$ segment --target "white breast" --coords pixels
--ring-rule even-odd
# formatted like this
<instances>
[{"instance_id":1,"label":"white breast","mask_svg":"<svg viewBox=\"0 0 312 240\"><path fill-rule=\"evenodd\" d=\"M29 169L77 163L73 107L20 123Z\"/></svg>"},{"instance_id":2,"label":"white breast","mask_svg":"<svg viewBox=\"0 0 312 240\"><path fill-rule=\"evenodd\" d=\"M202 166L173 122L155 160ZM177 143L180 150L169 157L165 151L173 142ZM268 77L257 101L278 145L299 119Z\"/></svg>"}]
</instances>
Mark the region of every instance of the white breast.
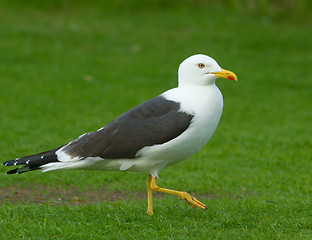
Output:
<instances>
[{"instance_id":1,"label":"white breast","mask_svg":"<svg viewBox=\"0 0 312 240\"><path fill-rule=\"evenodd\" d=\"M197 152L208 142L215 130L219 122L222 113L223 105L222 95L218 88L214 85L209 86L189 87L172 89L164 93L163 95L166 99L181 102L181 110L187 113L192 113L194 117L188 129L176 138L164 144L150 147L146 147L139 151L138 155L142 156L140 160L135 164L143 163L141 164L148 163L149 165L150 173L157 176L158 171L164 167L178 162L184 160Z\"/></svg>"}]
</instances>

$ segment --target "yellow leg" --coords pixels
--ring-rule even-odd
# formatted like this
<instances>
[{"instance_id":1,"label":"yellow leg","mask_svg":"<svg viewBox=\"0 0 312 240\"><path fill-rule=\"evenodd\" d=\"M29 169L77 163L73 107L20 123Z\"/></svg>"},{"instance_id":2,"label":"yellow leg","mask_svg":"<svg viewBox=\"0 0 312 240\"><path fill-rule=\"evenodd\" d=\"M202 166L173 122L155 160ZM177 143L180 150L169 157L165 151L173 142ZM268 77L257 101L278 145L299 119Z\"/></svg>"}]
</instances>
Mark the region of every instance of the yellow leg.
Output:
<instances>
[{"instance_id":1,"label":"yellow leg","mask_svg":"<svg viewBox=\"0 0 312 240\"><path fill-rule=\"evenodd\" d=\"M148 201L148 209L147 213L151 215L153 214L152 199L152 191L161 192L170 194L178 196L181 199L185 200L187 204L194 208L198 207L203 209L207 209L207 206L202 203L192 196L186 192L171 190L172 189L161 188L157 186L155 177L153 177L150 175L149 174L147 181Z\"/></svg>"},{"instance_id":2,"label":"yellow leg","mask_svg":"<svg viewBox=\"0 0 312 240\"><path fill-rule=\"evenodd\" d=\"M153 211L152 198L152 194L151 183L152 177L153 176L149 175L147 181L147 185L148 201L148 207L147 214L152 215L153 215Z\"/></svg>"}]
</instances>

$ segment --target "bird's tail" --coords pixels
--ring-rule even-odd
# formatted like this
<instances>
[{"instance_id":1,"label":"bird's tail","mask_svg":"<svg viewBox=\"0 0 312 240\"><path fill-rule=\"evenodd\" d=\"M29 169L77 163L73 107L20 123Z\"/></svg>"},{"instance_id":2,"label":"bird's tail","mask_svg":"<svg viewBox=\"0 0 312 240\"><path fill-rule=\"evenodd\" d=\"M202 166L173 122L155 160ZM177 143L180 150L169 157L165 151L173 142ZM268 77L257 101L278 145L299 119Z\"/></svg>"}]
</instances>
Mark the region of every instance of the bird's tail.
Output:
<instances>
[{"instance_id":1,"label":"bird's tail","mask_svg":"<svg viewBox=\"0 0 312 240\"><path fill-rule=\"evenodd\" d=\"M56 153L56 151L62 147L63 146L47 151L32 155L7 161L2 164L6 166L24 165L20 167L9 171L8 170L7 174L19 174L21 173L30 171L40 169L40 166L53 162L59 162Z\"/></svg>"}]
</instances>

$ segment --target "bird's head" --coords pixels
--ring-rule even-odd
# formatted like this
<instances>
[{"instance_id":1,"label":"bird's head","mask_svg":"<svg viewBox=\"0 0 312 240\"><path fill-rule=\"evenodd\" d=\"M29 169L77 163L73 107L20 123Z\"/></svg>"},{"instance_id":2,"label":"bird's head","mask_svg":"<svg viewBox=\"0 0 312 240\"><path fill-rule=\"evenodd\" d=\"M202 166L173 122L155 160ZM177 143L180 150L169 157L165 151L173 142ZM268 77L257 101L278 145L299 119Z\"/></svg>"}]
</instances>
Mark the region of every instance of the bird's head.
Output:
<instances>
[{"instance_id":1,"label":"bird's head","mask_svg":"<svg viewBox=\"0 0 312 240\"><path fill-rule=\"evenodd\" d=\"M216 61L212 58L208 56L201 54L196 54L186 59L180 64L178 72L179 78L179 86L184 85L193 85L202 86L214 84L217 78L224 78L229 80L233 80L237 81L236 75L232 72L221 68Z\"/></svg>"}]
</instances>

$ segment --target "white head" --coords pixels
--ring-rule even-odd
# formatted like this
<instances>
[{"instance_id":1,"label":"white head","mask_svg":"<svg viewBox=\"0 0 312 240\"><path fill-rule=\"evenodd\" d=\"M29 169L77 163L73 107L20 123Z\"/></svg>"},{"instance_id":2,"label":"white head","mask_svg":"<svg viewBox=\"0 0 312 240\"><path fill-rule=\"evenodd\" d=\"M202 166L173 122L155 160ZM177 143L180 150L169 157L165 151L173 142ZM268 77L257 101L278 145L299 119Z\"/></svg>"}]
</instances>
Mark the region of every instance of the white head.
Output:
<instances>
[{"instance_id":1,"label":"white head","mask_svg":"<svg viewBox=\"0 0 312 240\"><path fill-rule=\"evenodd\" d=\"M214 59L208 56L201 54L196 54L184 60L180 65L178 71L178 76L179 86L190 85L205 86L214 84L217 78L224 78L237 81L237 77L233 72L222 69Z\"/></svg>"}]
</instances>

